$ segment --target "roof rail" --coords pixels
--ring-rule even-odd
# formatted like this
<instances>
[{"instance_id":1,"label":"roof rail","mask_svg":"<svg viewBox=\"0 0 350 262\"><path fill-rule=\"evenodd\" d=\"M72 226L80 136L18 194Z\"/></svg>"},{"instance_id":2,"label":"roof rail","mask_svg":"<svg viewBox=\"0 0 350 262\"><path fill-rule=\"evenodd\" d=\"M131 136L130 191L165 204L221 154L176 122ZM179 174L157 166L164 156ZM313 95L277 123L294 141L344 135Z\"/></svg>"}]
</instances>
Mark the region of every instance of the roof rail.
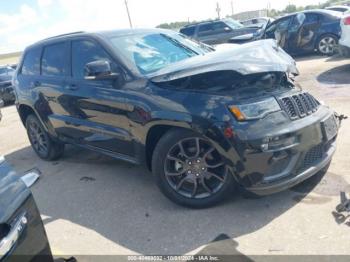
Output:
<instances>
[{"instance_id":1,"label":"roof rail","mask_svg":"<svg viewBox=\"0 0 350 262\"><path fill-rule=\"evenodd\" d=\"M85 31L74 31L76 32L72 32L58 35L46 38L42 40L42 41L56 38L64 36L67 36L81 33L85 33Z\"/></svg>"},{"instance_id":2,"label":"roof rail","mask_svg":"<svg viewBox=\"0 0 350 262\"><path fill-rule=\"evenodd\" d=\"M209 23L213 22L220 21L219 19L211 19L209 20L203 21L191 23L184 26L183 26L184 28L192 26L195 26L200 24Z\"/></svg>"}]
</instances>

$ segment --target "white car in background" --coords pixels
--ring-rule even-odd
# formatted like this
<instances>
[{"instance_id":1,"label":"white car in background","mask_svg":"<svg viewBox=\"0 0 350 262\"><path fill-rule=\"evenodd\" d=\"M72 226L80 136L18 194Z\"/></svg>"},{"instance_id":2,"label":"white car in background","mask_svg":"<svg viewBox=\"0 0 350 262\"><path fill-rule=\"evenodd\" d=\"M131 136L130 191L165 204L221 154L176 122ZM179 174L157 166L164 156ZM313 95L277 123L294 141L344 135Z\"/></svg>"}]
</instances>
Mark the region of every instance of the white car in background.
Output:
<instances>
[{"instance_id":1,"label":"white car in background","mask_svg":"<svg viewBox=\"0 0 350 262\"><path fill-rule=\"evenodd\" d=\"M339 39L340 52L345 55L348 56L350 55L350 13L346 13L342 19L341 22L341 29L342 31L340 41Z\"/></svg>"},{"instance_id":2,"label":"white car in background","mask_svg":"<svg viewBox=\"0 0 350 262\"><path fill-rule=\"evenodd\" d=\"M343 14L349 12L350 10L350 6L340 5L336 6L332 6L324 8L327 10L337 11L343 13Z\"/></svg>"}]
</instances>

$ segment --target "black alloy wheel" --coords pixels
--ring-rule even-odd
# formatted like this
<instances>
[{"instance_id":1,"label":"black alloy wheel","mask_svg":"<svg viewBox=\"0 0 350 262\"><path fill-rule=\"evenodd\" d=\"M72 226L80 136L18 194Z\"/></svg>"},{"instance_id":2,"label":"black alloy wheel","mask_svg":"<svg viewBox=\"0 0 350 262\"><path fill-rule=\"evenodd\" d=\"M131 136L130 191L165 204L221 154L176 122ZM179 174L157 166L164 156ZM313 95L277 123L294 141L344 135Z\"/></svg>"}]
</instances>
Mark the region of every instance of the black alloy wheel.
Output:
<instances>
[{"instance_id":1,"label":"black alloy wheel","mask_svg":"<svg viewBox=\"0 0 350 262\"><path fill-rule=\"evenodd\" d=\"M64 144L57 142L53 141L53 140L46 131L43 126L35 115L29 115L26 120L26 126L28 137L33 148L37 155L41 158L45 160L53 160L57 159L63 155L64 149Z\"/></svg>"},{"instance_id":2,"label":"black alloy wheel","mask_svg":"<svg viewBox=\"0 0 350 262\"><path fill-rule=\"evenodd\" d=\"M171 131L162 137L155 150L153 158L153 170L156 176L159 187L167 197L179 204L192 207L205 207L210 206L222 200L226 195L233 183L233 177L219 152L215 148L208 140L190 131L179 129L175 131Z\"/></svg>"}]
</instances>

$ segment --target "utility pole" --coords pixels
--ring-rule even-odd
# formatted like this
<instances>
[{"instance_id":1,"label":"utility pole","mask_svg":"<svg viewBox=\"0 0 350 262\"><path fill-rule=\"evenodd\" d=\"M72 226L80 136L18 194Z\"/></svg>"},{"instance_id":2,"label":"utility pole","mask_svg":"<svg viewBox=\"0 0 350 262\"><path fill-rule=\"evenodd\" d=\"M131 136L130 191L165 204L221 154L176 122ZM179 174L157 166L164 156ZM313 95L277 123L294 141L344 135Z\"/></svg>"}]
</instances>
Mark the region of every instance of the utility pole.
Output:
<instances>
[{"instance_id":1,"label":"utility pole","mask_svg":"<svg viewBox=\"0 0 350 262\"><path fill-rule=\"evenodd\" d=\"M134 28L133 27L130 15L129 11L128 4L127 0L125 0L125 4L128 17L129 20L130 28Z\"/></svg>"},{"instance_id":2,"label":"utility pole","mask_svg":"<svg viewBox=\"0 0 350 262\"><path fill-rule=\"evenodd\" d=\"M267 4L267 16L269 16L271 7L271 3L269 1Z\"/></svg>"},{"instance_id":3,"label":"utility pole","mask_svg":"<svg viewBox=\"0 0 350 262\"><path fill-rule=\"evenodd\" d=\"M219 5L219 2L217 2L217 4L216 11L218 15L218 19L220 20L220 15L221 9Z\"/></svg>"},{"instance_id":4,"label":"utility pole","mask_svg":"<svg viewBox=\"0 0 350 262\"><path fill-rule=\"evenodd\" d=\"M232 18L234 14L234 10L233 1L231 1L231 8Z\"/></svg>"}]
</instances>

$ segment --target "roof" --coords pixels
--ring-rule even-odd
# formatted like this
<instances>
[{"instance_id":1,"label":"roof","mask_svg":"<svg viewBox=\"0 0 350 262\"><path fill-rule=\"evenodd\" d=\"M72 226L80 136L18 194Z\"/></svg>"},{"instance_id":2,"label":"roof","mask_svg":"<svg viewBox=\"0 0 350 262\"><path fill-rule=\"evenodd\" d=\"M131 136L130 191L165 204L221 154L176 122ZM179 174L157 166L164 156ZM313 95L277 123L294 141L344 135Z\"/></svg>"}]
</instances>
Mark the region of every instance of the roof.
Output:
<instances>
[{"instance_id":1,"label":"roof","mask_svg":"<svg viewBox=\"0 0 350 262\"><path fill-rule=\"evenodd\" d=\"M331 10L321 9L309 9L311 10L306 10L298 12L287 14L284 16L277 18L279 19L284 18L286 17L295 15L299 13L315 13L322 14L335 17L339 17L339 13L341 12Z\"/></svg>"},{"instance_id":2,"label":"roof","mask_svg":"<svg viewBox=\"0 0 350 262\"><path fill-rule=\"evenodd\" d=\"M70 38L86 36L97 36L109 38L109 37L116 36L130 35L142 33L161 32L174 32L174 31L163 29L157 29L153 28L151 29L123 29L104 31L89 32L81 31L74 32L63 34L58 35L43 39L27 47L28 48L32 48L39 45L57 41L58 40L65 40Z\"/></svg>"}]
</instances>

